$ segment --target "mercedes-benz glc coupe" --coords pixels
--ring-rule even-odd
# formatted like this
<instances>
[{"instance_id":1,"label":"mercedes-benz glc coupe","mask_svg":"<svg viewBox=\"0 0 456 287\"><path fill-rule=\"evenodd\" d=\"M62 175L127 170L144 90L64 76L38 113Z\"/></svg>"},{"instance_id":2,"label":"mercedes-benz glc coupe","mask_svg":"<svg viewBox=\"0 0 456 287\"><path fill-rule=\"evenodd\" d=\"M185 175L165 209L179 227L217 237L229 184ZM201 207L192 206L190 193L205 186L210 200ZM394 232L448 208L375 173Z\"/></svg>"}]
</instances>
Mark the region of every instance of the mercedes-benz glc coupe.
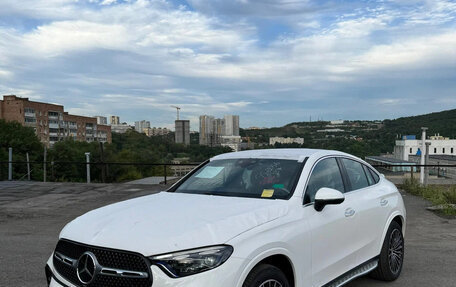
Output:
<instances>
[{"instance_id":1,"label":"mercedes-benz glc coupe","mask_svg":"<svg viewBox=\"0 0 456 287\"><path fill-rule=\"evenodd\" d=\"M229 153L216 156L196 168L166 191L114 204L91 211L73 220L62 230L56 247L46 265L46 275L50 286L101 286L106 287L125 286L182 287L275 287L340 286L357 277L368 274L380 280L393 281L400 275L404 257L404 234L406 223L406 213L402 198L396 187L364 161L348 154L335 151L304 149L272 149Z\"/></svg>"}]
</instances>

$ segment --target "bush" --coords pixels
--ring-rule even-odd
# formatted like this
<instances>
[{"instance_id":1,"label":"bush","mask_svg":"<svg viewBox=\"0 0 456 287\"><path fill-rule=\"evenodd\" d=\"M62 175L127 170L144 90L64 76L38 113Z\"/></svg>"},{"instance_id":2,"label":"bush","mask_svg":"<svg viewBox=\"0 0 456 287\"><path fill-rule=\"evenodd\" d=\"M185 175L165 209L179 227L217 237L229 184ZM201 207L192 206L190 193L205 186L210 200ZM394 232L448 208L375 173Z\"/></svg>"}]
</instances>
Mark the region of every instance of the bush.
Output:
<instances>
[{"instance_id":1,"label":"bush","mask_svg":"<svg viewBox=\"0 0 456 287\"><path fill-rule=\"evenodd\" d=\"M456 187L453 186L450 190L443 192L443 196L446 202L452 204L456 204Z\"/></svg>"},{"instance_id":2,"label":"bush","mask_svg":"<svg viewBox=\"0 0 456 287\"><path fill-rule=\"evenodd\" d=\"M456 209L449 204L456 204L456 187L453 186L449 188L444 186L440 186L432 185L424 186L420 184L417 180L406 179L400 187L407 192L414 195L423 197L425 199L430 201L434 205L443 205L444 207L441 212L447 215L456 215Z\"/></svg>"}]
</instances>

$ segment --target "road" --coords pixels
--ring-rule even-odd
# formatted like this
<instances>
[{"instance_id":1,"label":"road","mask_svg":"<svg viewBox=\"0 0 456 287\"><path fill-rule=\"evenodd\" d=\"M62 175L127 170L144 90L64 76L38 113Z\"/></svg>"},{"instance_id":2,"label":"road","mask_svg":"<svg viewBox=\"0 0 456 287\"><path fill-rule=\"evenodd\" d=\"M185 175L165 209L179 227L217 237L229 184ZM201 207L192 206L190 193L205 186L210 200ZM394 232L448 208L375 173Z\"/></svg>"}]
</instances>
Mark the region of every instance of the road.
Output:
<instances>
[{"instance_id":1,"label":"road","mask_svg":"<svg viewBox=\"0 0 456 287\"><path fill-rule=\"evenodd\" d=\"M91 209L126 199L157 192L164 187L154 185L114 184L44 183L6 182L0 182L0 286L45 286L44 269L44 264L55 246L59 232L67 222ZM427 202L420 198L409 195L404 196L408 214L406 238L406 255L403 273L397 281L390 283L376 281L366 277L360 278L346 285L351 287L382 286L399 286L406 287L427 286L452 287L456 286L456 220L443 219L426 210Z\"/></svg>"}]
</instances>

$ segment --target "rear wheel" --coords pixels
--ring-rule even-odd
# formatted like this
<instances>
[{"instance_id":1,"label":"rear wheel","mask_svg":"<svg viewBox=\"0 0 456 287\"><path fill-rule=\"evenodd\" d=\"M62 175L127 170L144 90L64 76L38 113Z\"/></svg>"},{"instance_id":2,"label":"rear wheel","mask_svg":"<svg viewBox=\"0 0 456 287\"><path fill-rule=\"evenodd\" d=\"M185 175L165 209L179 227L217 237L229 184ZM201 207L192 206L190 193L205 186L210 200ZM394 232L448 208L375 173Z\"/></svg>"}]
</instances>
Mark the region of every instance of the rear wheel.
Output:
<instances>
[{"instance_id":1,"label":"rear wheel","mask_svg":"<svg viewBox=\"0 0 456 287\"><path fill-rule=\"evenodd\" d=\"M401 226L396 222L392 222L389 228L384 241L381 252L379 260L379 265L370 275L374 278L381 280L387 281L391 281L396 280L399 276L402 270L403 263L405 251L404 248L404 240Z\"/></svg>"},{"instance_id":2,"label":"rear wheel","mask_svg":"<svg viewBox=\"0 0 456 287\"><path fill-rule=\"evenodd\" d=\"M253 269L247 277L242 287L290 287L289 283L284 273L278 268L272 265L266 264L261 264Z\"/></svg>"}]
</instances>

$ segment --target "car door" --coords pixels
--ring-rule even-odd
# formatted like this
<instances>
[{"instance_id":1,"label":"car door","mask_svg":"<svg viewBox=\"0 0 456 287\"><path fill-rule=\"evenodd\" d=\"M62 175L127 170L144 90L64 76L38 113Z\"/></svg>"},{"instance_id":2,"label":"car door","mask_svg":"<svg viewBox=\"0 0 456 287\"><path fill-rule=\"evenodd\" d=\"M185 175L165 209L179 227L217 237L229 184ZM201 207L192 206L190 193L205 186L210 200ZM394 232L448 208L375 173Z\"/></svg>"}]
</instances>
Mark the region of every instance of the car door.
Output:
<instances>
[{"instance_id":1,"label":"car door","mask_svg":"<svg viewBox=\"0 0 456 287\"><path fill-rule=\"evenodd\" d=\"M384 226L388 216L389 202L391 199L386 188L378 183L380 178L377 174L364 164L350 159L344 159L343 162L347 172L348 177L352 187L352 193L356 196L359 203L358 211L359 217L359 223L360 231L357 237L357 241L359 245L358 256L358 261L360 264L370 260L378 255L379 249L381 245ZM361 177L361 181L356 179Z\"/></svg>"},{"instance_id":2,"label":"car door","mask_svg":"<svg viewBox=\"0 0 456 287\"><path fill-rule=\"evenodd\" d=\"M353 208L354 202L350 195L346 196L345 200L342 204L336 205L327 205L323 210L319 212L315 210L313 204L316 192L323 187L329 187L344 192L346 189L346 184L342 175L338 161L333 157L322 159L315 165L312 171L307 184L304 199L304 205L305 215L309 222L311 233L312 283L313 286L321 286L325 284L348 271L356 266L356 256L354 248L353 239L357 232L357 226L358 218Z\"/></svg>"}]
</instances>

